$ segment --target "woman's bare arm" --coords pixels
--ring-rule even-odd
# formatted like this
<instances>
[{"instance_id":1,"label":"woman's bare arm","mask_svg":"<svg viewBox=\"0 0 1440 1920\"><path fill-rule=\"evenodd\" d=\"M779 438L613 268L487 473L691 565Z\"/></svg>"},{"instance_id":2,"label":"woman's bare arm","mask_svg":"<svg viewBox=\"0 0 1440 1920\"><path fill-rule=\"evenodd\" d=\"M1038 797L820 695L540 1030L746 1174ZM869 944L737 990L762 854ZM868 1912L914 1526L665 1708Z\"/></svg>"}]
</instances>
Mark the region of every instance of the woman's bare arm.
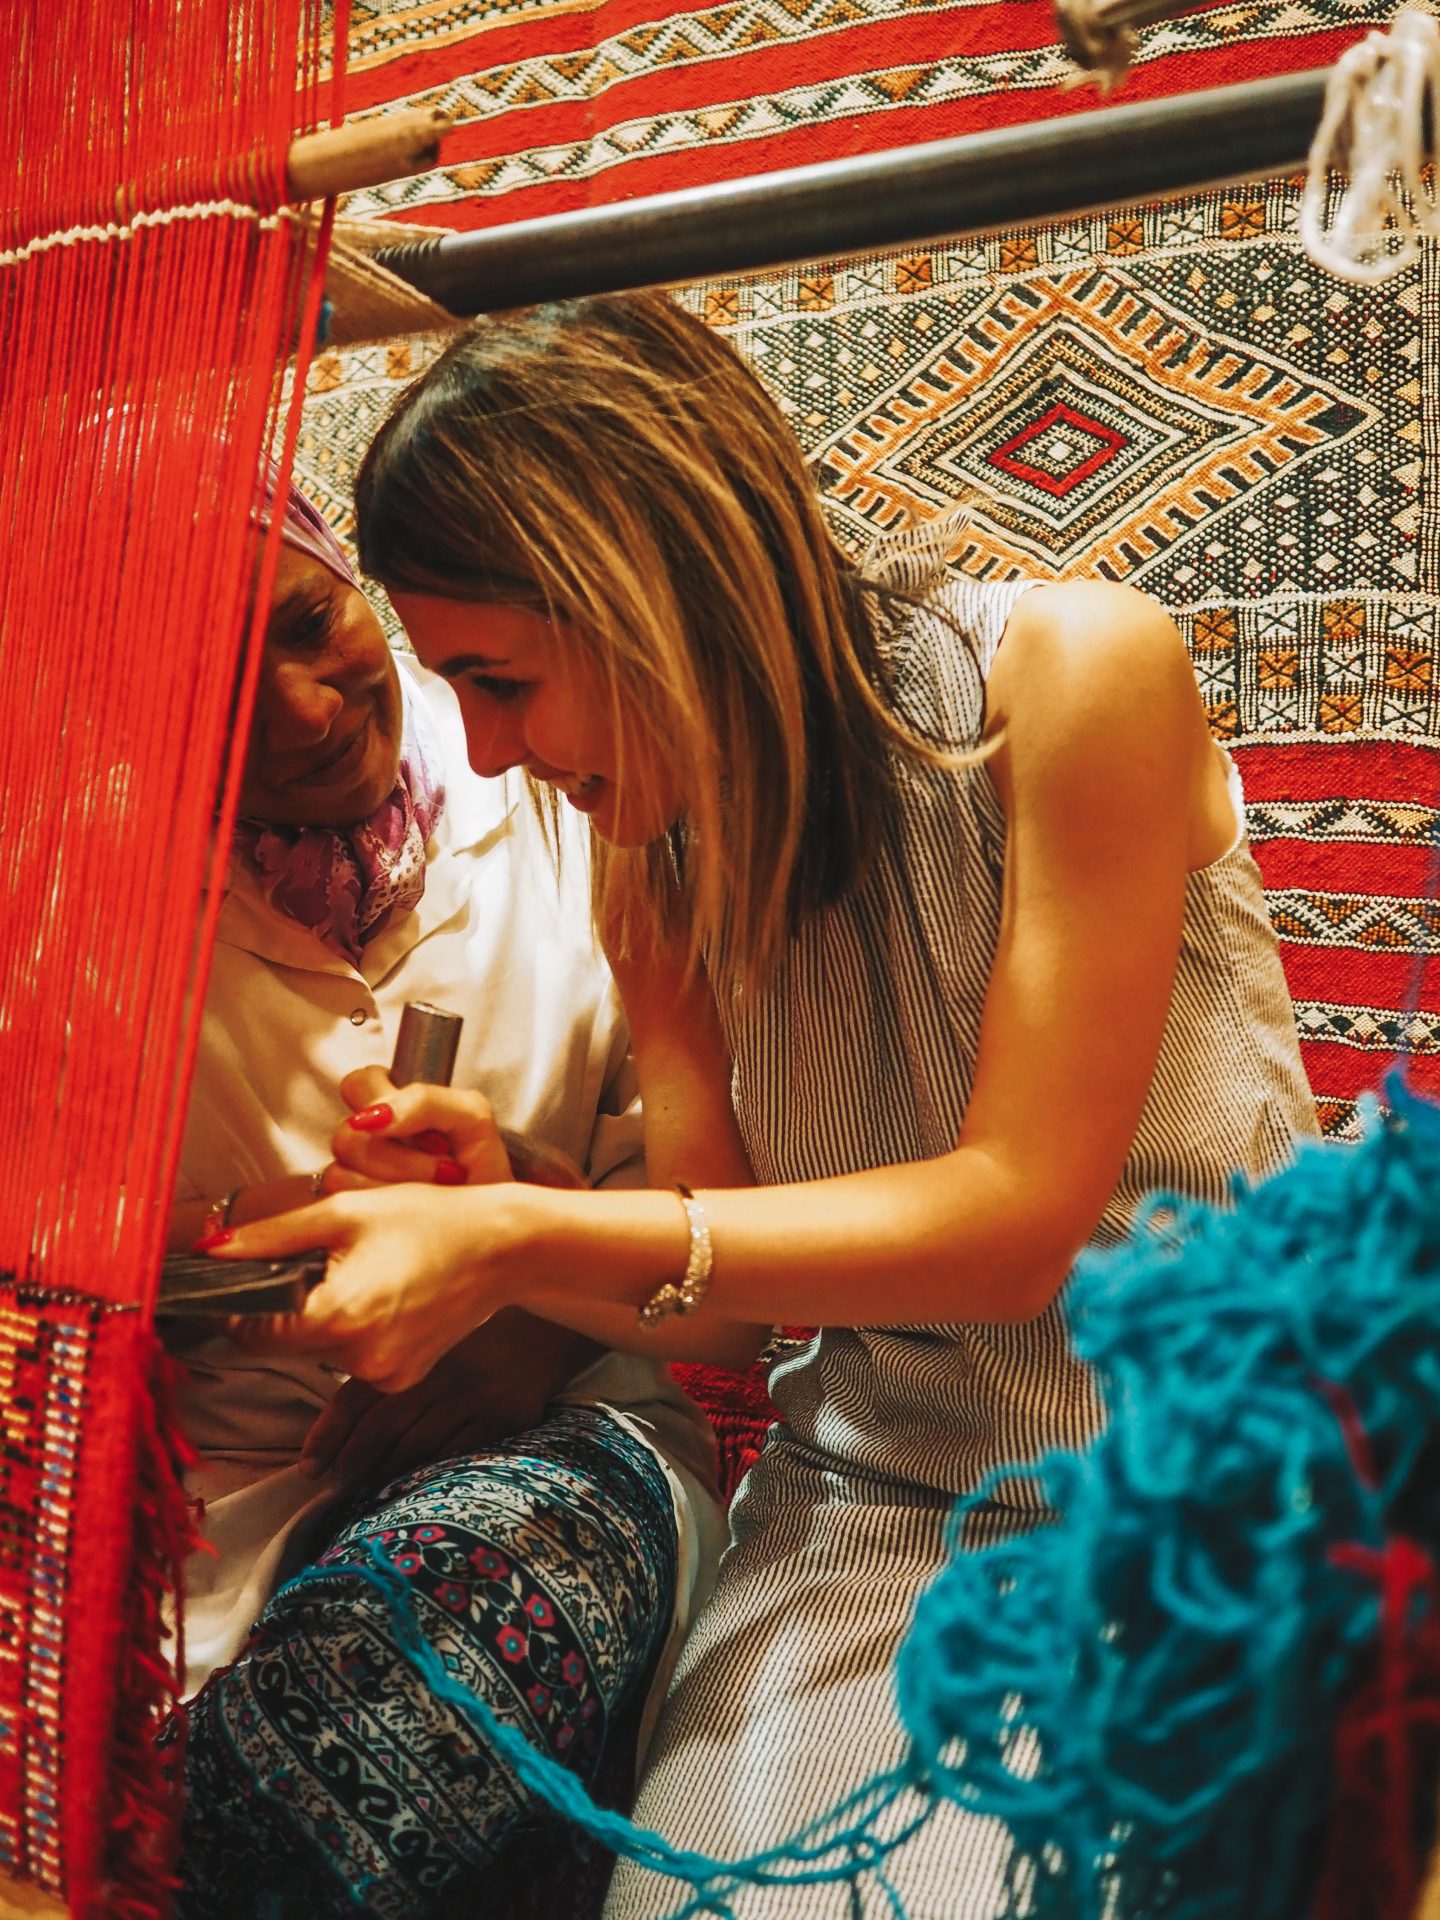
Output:
<instances>
[{"instance_id":1,"label":"woman's bare arm","mask_svg":"<svg viewBox=\"0 0 1440 1920\"><path fill-rule=\"evenodd\" d=\"M300 1320L305 1340L339 1348L355 1370L380 1380L407 1369L406 1341L431 1342L513 1300L611 1343L668 1354L741 1323L871 1325L1031 1319L1052 1299L1111 1196L1137 1127L1161 1044L1180 942L1187 868L1221 852L1213 810L1215 763L1182 641L1160 610L1125 589L1053 589L1025 596L992 673L990 727L1000 738L989 768L1005 802L1008 832L1001 929L986 996L973 1092L956 1148L930 1161L871 1170L804 1185L749 1190L721 1184L728 1157L713 1095L698 1122L695 1104L718 1076L712 1027L674 1031L654 1114L661 1174L704 1188L715 1241L714 1281L703 1309L648 1334L635 1320L635 1308L684 1267L688 1238L682 1210L668 1193L542 1194L455 1191L436 1196L420 1222L311 1211L306 1224L334 1249L332 1275ZM240 1236L243 1251L280 1249L296 1229L282 1222Z\"/></svg>"}]
</instances>

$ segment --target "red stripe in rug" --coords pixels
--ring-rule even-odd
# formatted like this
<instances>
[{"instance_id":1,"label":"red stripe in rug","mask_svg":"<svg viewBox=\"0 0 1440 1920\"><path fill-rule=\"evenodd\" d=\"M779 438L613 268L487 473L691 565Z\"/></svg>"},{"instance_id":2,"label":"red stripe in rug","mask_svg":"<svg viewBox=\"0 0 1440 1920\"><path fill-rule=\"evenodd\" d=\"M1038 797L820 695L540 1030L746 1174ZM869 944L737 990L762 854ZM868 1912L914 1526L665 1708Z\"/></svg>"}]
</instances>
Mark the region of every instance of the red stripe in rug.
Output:
<instances>
[{"instance_id":1,"label":"red stripe in rug","mask_svg":"<svg viewBox=\"0 0 1440 1920\"><path fill-rule=\"evenodd\" d=\"M1242 775L1247 801L1296 801L1337 797L1417 801L1429 806L1440 805L1440 755L1434 745L1419 746L1392 740L1352 741L1332 745L1306 742L1237 746L1232 752Z\"/></svg>"},{"instance_id":2,"label":"red stripe in rug","mask_svg":"<svg viewBox=\"0 0 1440 1920\"><path fill-rule=\"evenodd\" d=\"M1355 894L1388 896L1411 900L1432 898L1436 888L1438 848L1427 843L1409 844L1331 840L1308 841L1278 838L1255 842L1254 853L1267 889L1304 888L1340 895Z\"/></svg>"},{"instance_id":3,"label":"red stripe in rug","mask_svg":"<svg viewBox=\"0 0 1440 1920\"><path fill-rule=\"evenodd\" d=\"M1020 88L918 107L895 104L752 138L722 134L680 152L653 153L622 160L596 174L515 188L487 199L472 198L396 211L396 218L465 231L645 194L663 192L857 154L1093 110L1094 96L1050 88L1029 91ZM622 120L662 118L668 112L694 111L695 90L722 115L736 91L745 105L739 70L730 88L721 88L723 61L680 76L662 75L663 85L650 76L622 83L604 98L604 115L597 118L594 101L519 110L461 131L450 144L460 163L488 160L545 145L578 144ZM1254 57L1241 63L1235 48L1177 54L1136 73L1126 85L1125 100L1157 99L1201 90L1242 77L1273 75L1325 65L1358 36L1349 29L1302 39L1259 43L1243 50ZM797 64L789 59L790 86Z\"/></svg>"},{"instance_id":4,"label":"red stripe in rug","mask_svg":"<svg viewBox=\"0 0 1440 1920\"><path fill-rule=\"evenodd\" d=\"M1356 1100L1364 1093L1379 1093L1384 1079L1395 1062L1391 1055L1367 1053L1340 1045L1303 1041L1301 1051L1308 1080L1317 1101L1332 1099ZM1404 1062L1406 1077L1418 1090L1432 1095L1440 1091L1440 1055L1408 1056Z\"/></svg>"},{"instance_id":5,"label":"red stripe in rug","mask_svg":"<svg viewBox=\"0 0 1440 1920\"><path fill-rule=\"evenodd\" d=\"M1280 949L1292 997L1332 1005L1399 1009L1412 1003L1417 959L1411 952L1340 950L1330 946L1295 944L1282 940ZM1424 960L1418 1005L1431 1008L1440 1006L1440 955Z\"/></svg>"}]
</instances>

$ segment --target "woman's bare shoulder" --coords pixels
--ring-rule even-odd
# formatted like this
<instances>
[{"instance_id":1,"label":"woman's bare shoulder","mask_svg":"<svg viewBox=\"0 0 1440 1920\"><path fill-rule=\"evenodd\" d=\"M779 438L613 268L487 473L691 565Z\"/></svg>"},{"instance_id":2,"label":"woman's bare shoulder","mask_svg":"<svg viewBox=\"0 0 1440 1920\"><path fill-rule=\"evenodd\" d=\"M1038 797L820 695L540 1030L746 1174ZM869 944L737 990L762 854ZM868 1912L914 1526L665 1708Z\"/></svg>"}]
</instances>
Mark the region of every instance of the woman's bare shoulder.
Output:
<instances>
[{"instance_id":1,"label":"woman's bare shoulder","mask_svg":"<svg viewBox=\"0 0 1440 1920\"><path fill-rule=\"evenodd\" d=\"M1092 646L1106 639L1152 646L1162 637L1179 641L1179 632L1167 611L1152 597L1129 585L1097 579L1075 579L1036 585L1018 598L1006 625L1005 643L1024 635L1046 636L1053 642Z\"/></svg>"},{"instance_id":2,"label":"woman's bare shoulder","mask_svg":"<svg viewBox=\"0 0 1440 1920\"><path fill-rule=\"evenodd\" d=\"M1066 709L1074 721L1082 725L1121 720L1121 710L1159 702L1188 709L1197 702L1193 673L1181 633L1165 609L1144 593L1115 582L1076 580L1042 585L1022 594L1011 613L989 677L988 713L992 724L1013 720L1037 706Z\"/></svg>"}]
</instances>

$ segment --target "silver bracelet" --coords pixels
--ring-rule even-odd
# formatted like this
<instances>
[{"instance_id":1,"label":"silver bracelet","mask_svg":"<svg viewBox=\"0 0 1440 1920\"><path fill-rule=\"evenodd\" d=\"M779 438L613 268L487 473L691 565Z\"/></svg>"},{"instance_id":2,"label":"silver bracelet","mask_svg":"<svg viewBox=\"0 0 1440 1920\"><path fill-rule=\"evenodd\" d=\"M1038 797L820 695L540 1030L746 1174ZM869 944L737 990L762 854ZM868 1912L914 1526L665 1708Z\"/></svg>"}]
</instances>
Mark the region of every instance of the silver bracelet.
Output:
<instances>
[{"instance_id":1,"label":"silver bracelet","mask_svg":"<svg viewBox=\"0 0 1440 1920\"><path fill-rule=\"evenodd\" d=\"M675 1190L685 1210L689 1232L689 1251L685 1271L679 1282L666 1282L638 1310L640 1322L648 1329L672 1315L684 1315L693 1311L702 1301L710 1282L713 1264L713 1246L708 1217L702 1204L687 1187L677 1184Z\"/></svg>"}]
</instances>

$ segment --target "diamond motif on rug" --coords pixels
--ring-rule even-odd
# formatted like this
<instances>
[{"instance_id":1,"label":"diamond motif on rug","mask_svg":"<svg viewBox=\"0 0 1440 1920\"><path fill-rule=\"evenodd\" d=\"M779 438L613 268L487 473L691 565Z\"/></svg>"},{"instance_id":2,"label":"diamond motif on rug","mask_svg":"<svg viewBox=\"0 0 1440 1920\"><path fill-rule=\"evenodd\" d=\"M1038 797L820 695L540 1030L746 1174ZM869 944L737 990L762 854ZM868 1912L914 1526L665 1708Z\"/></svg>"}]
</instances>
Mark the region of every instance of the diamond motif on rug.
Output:
<instances>
[{"instance_id":1,"label":"diamond motif on rug","mask_svg":"<svg viewBox=\"0 0 1440 1920\"><path fill-rule=\"evenodd\" d=\"M1216 522L1258 490L1370 429L1380 416L1371 399L1297 367L1280 354L1212 332L1158 293L1102 265L1005 285L964 314L953 298L925 305L938 340L914 331L890 349L896 361L918 344L918 360L897 390L826 448L825 483L835 498L883 528L930 516L968 493L974 506L974 532L963 563L977 573L1063 567L1083 557L1099 573L1123 579L1168 550L1212 539Z\"/></svg>"},{"instance_id":2,"label":"diamond motif on rug","mask_svg":"<svg viewBox=\"0 0 1440 1920\"><path fill-rule=\"evenodd\" d=\"M1066 403L1057 401L1033 422L986 455L987 460L1014 477L1060 499L1109 463L1128 443L1124 435L1093 421Z\"/></svg>"}]
</instances>

